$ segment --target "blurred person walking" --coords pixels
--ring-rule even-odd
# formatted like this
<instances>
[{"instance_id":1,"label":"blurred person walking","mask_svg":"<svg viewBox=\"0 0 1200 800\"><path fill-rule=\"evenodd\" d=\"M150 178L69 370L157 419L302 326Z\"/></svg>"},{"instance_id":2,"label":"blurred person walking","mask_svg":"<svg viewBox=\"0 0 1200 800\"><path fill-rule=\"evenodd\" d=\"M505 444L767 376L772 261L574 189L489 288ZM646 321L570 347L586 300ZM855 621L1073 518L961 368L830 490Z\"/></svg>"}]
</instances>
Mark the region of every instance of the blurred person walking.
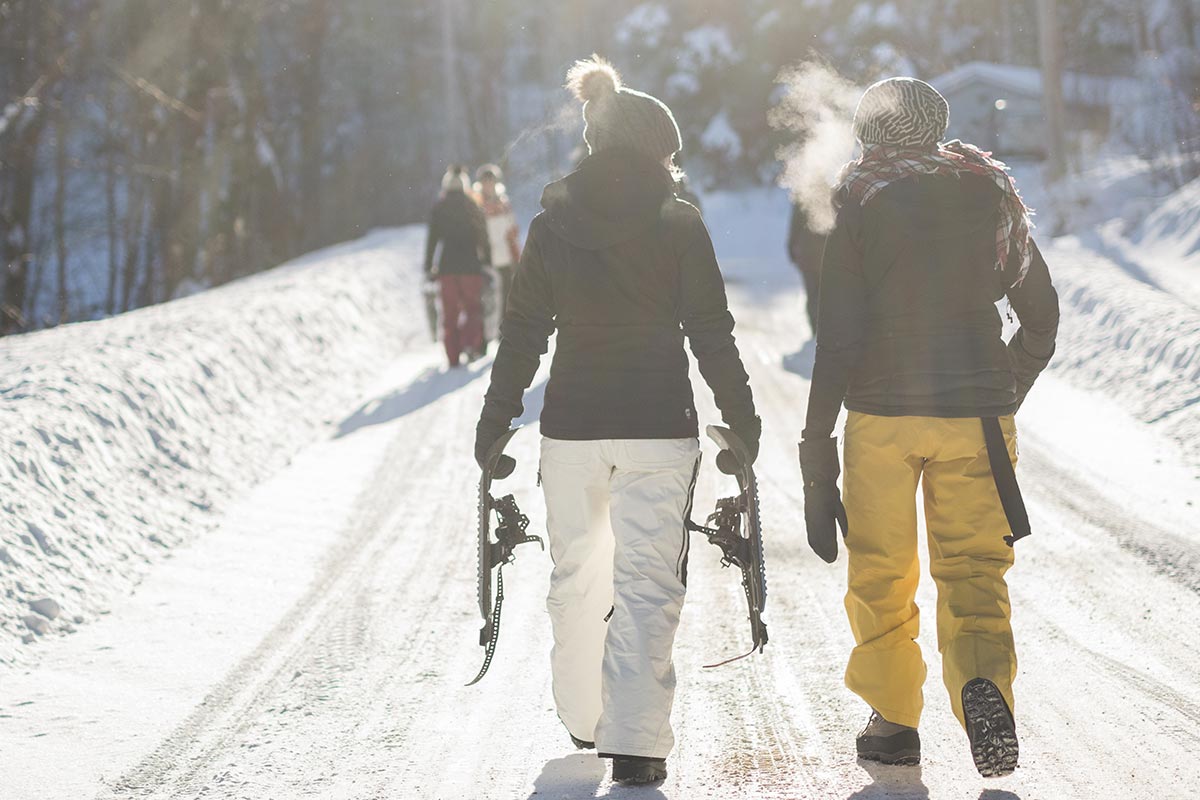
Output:
<instances>
[{"instance_id":1,"label":"blurred person walking","mask_svg":"<svg viewBox=\"0 0 1200 800\"><path fill-rule=\"evenodd\" d=\"M822 265L817 346L806 423L800 448L808 539L813 550L829 563L836 559L839 524L849 556L845 605L856 644L845 672L846 685L871 706L871 718L856 740L859 757L886 763L913 764L920 762L919 726L926 669L917 643L918 525L914 496L922 486L932 574L937 588L937 636L944 682L954 713L966 730L976 767L983 776L1008 775L1019 763L1012 687L1017 667L1005 574L1014 562L1013 542L1030 532L1013 469L1018 452L1014 414L1054 353L1059 311L1047 266L1031 237L1028 211L1005 167L968 143L940 142L948 124L948 103L932 86L910 78L893 78L871 86L861 99L852 124L863 156L847 165L839 181L837 221L826 246ZM849 412L844 438L844 508L836 484L840 469L833 431L843 400ZM996 303L1007 296L1022 325L1006 346Z\"/></svg>"},{"instance_id":2,"label":"blurred person walking","mask_svg":"<svg viewBox=\"0 0 1200 800\"><path fill-rule=\"evenodd\" d=\"M552 672L555 707L574 744L612 759L612 778L619 783L648 783L663 779L674 740L670 719L676 681L671 652L685 594L688 545L686 523L699 464L698 426L684 342L686 338L726 422L756 456L761 426L735 340L723 281L708 232L696 208L676 198L670 160L683 144L672 113L659 99L623 87L614 68L598 57L574 65L567 82L582 102L589 153L576 172L544 188L541 212L532 222L510 297L500 345L477 431L475 453L480 462L523 409L522 398L556 329L557 343L541 421L541 476L554 569L547 604L553 628ZM718 458L718 467L731 468L727 452Z\"/></svg>"},{"instance_id":3,"label":"blurred person walking","mask_svg":"<svg viewBox=\"0 0 1200 800\"><path fill-rule=\"evenodd\" d=\"M799 202L793 202L789 226L787 245L788 256L801 274L806 292L806 309L811 329L815 339L817 327L817 314L819 293L821 264L826 238L824 234L816 233L811 229L808 214Z\"/></svg>"},{"instance_id":4,"label":"blurred person walking","mask_svg":"<svg viewBox=\"0 0 1200 800\"><path fill-rule=\"evenodd\" d=\"M441 196L432 211L428 229L424 269L427 277L436 278L441 292L442 308L443 342L450 367L458 367L464 354L470 361L482 355L483 337L481 295L483 284L482 268L489 263L491 252L484 213L470 194L469 174L463 165L451 165L443 177Z\"/></svg>"},{"instance_id":5,"label":"blurred person walking","mask_svg":"<svg viewBox=\"0 0 1200 800\"><path fill-rule=\"evenodd\" d=\"M491 268L496 280L484 289L485 334L488 339L498 338L500 324L504 317L508 295L511 290L514 269L520 258L519 231L516 218L508 198L501 169L493 164L485 164L476 171L475 192L485 216L491 256Z\"/></svg>"}]
</instances>

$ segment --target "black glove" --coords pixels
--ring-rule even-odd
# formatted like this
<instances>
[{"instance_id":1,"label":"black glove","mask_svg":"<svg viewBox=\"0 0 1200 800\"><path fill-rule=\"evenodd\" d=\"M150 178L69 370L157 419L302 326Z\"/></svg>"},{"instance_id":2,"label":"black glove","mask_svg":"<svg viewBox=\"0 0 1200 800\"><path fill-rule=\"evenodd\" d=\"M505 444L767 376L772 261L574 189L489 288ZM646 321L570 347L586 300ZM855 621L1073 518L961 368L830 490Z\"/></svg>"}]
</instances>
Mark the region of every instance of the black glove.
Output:
<instances>
[{"instance_id":1,"label":"black glove","mask_svg":"<svg viewBox=\"0 0 1200 800\"><path fill-rule=\"evenodd\" d=\"M486 469L487 456L495 442L509 430L508 424L501 425L482 418L477 425L475 445L475 458L481 469ZM492 477L496 480L501 480L512 474L516 465L515 459L507 455L503 455L497 463Z\"/></svg>"},{"instance_id":2,"label":"black glove","mask_svg":"<svg viewBox=\"0 0 1200 800\"><path fill-rule=\"evenodd\" d=\"M848 528L845 508L840 498L837 482L840 471L836 439L831 438L815 441L804 441L799 444L799 456L803 480L805 521L810 548L826 562L832 563L837 559L838 549L836 525L840 525L844 537Z\"/></svg>"},{"instance_id":3,"label":"black glove","mask_svg":"<svg viewBox=\"0 0 1200 800\"><path fill-rule=\"evenodd\" d=\"M731 425L730 429L745 445L747 449L751 466L755 461L759 451L761 432L761 418L755 415L749 421L735 425ZM728 450L721 450L716 457L716 467L723 473L729 475L735 475L741 466L733 452Z\"/></svg>"}]
</instances>

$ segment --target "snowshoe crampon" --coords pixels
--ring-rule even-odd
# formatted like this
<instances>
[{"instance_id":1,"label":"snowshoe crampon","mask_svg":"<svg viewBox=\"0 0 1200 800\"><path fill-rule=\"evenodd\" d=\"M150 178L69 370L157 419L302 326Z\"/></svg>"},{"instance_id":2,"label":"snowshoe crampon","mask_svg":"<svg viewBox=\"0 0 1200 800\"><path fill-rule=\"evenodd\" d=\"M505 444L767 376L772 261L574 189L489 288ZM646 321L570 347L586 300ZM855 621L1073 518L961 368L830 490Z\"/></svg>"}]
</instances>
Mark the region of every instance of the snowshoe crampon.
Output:
<instances>
[{"instance_id":1,"label":"snowshoe crampon","mask_svg":"<svg viewBox=\"0 0 1200 800\"><path fill-rule=\"evenodd\" d=\"M503 597L502 567L514 560L513 552L516 546L528 542L536 542L545 549L540 537L527 535L528 519L519 509L512 494L496 499L491 494L491 483L506 446L519 428L515 428L505 433L489 451L479 485L478 522L478 605L484 624L480 632L479 643L485 650L484 661L478 674L467 686L473 685L481 680L489 669L498 639ZM493 512L496 517L496 528L492 530L491 523Z\"/></svg>"},{"instance_id":2,"label":"snowshoe crampon","mask_svg":"<svg viewBox=\"0 0 1200 800\"><path fill-rule=\"evenodd\" d=\"M738 469L735 475L739 491L736 496L719 499L714 512L709 515L704 526L688 521L689 530L705 534L709 541L722 549L722 566L736 566L741 572L742 585L746 597L753 646L747 653L706 667L713 668L741 659L757 651L761 653L768 640L767 629L762 617L767 595L765 564L759 514L759 504L756 478L751 466L747 447L730 429L718 426L708 426L707 431L710 438L724 450L731 452L737 461Z\"/></svg>"}]
</instances>

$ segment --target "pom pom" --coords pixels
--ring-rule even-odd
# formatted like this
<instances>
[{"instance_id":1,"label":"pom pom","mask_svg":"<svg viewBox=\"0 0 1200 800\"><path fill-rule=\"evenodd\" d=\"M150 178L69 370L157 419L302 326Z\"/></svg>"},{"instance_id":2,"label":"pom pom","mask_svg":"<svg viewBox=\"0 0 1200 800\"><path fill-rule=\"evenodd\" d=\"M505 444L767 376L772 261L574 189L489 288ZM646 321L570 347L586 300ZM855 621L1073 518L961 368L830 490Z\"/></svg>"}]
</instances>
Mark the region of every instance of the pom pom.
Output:
<instances>
[{"instance_id":1,"label":"pom pom","mask_svg":"<svg viewBox=\"0 0 1200 800\"><path fill-rule=\"evenodd\" d=\"M566 87L582 102L588 102L615 94L621 87L621 77L612 64L598 55L593 54L590 59L577 61L567 74Z\"/></svg>"}]
</instances>

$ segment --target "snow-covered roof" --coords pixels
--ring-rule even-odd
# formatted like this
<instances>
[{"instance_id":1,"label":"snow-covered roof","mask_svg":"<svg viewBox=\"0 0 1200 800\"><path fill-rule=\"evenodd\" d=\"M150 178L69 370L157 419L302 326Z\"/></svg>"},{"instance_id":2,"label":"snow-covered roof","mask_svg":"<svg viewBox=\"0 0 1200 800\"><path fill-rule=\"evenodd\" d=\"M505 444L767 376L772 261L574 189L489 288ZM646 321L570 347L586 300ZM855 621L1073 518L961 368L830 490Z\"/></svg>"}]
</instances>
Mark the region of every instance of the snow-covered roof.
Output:
<instances>
[{"instance_id":1,"label":"snow-covered roof","mask_svg":"<svg viewBox=\"0 0 1200 800\"><path fill-rule=\"evenodd\" d=\"M727 158L736 159L742 155L742 140L732 126L726 113L722 111L713 117L701 136L701 145L708 151L724 153Z\"/></svg>"},{"instance_id":2,"label":"snow-covered roof","mask_svg":"<svg viewBox=\"0 0 1200 800\"><path fill-rule=\"evenodd\" d=\"M1023 94L1033 97L1040 97L1042 93L1042 71L1034 67L975 61L960 66L930 81L941 92L952 92L973 83L987 84L1009 92ZM1098 76L1072 72L1064 72L1063 79L1064 100L1070 104L1090 106L1107 106L1115 90L1127 83L1132 82L1132 78Z\"/></svg>"}]
</instances>

